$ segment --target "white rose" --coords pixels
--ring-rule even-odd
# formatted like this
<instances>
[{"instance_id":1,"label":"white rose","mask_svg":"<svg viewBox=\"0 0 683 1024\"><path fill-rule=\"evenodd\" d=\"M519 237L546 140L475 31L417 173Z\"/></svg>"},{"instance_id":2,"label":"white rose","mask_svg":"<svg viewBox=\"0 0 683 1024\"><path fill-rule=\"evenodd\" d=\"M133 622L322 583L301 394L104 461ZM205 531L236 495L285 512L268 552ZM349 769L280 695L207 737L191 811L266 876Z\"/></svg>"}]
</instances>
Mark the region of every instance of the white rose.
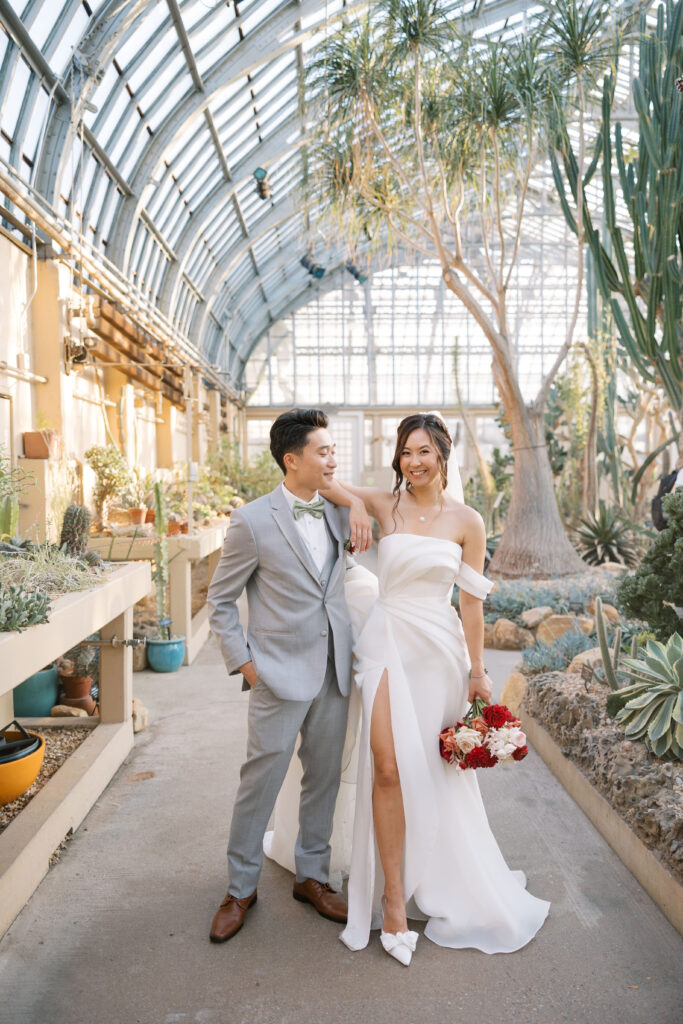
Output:
<instances>
[{"instance_id":1,"label":"white rose","mask_svg":"<svg viewBox=\"0 0 683 1024\"><path fill-rule=\"evenodd\" d=\"M456 740L459 748L464 755L468 753L477 746L481 745L482 741L481 733L464 725L456 733Z\"/></svg>"},{"instance_id":2,"label":"white rose","mask_svg":"<svg viewBox=\"0 0 683 1024\"><path fill-rule=\"evenodd\" d=\"M509 740L513 743L516 748L521 748L527 744L527 738L524 732L517 726L511 726L506 728L509 735Z\"/></svg>"},{"instance_id":3,"label":"white rose","mask_svg":"<svg viewBox=\"0 0 683 1024\"><path fill-rule=\"evenodd\" d=\"M496 757L501 761L510 758L516 747L515 743L510 740L509 729L503 727L497 730L490 730L485 738L484 742L490 753Z\"/></svg>"}]
</instances>

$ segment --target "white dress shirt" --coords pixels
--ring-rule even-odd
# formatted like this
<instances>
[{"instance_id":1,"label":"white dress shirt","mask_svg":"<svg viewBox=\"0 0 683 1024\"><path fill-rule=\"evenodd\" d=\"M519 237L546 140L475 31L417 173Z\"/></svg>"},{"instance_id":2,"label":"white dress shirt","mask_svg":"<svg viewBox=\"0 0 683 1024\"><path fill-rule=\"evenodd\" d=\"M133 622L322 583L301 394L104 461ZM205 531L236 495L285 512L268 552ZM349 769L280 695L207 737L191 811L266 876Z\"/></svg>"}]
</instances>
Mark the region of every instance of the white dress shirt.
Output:
<instances>
[{"instance_id":1,"label":"white dress shirt","mask_svg":"<svg viewBox=\"0 0 683 1024\"><path fill-rule=\"evenodd\" d=\"M323 516L317 518L305 512L299 519L295 521L295 525L319 572L325 568L332 554L332 542ZM292 510L292 516L295 501L300 500L281 483L283 493ZM317 491L309 503L303 502L304 505L319 500L319 495Z\"/></svg>"}]
</instances>

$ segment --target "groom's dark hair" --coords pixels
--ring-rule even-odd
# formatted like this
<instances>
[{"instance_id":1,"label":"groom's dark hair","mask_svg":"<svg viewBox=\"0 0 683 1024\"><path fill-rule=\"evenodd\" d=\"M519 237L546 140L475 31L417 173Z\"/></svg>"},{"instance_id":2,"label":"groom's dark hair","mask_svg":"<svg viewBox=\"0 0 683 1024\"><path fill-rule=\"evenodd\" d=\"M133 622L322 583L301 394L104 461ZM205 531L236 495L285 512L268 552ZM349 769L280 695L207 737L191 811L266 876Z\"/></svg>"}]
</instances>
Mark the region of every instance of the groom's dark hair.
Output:
<instances>
[{"instance_id":1,"label":"groom's dark hair","mask_svg":"<svg viewBox=\"0 0 683 1024\"><path fill-rule=\"evenodd\" d=\"M270 435L270 450L273 457L282 471L286 473L284 458L285 454L290 453L300 455L307 443L309 434L314 430L327 427L329 422L327 415L320 409L304 409L296 408L280 415L271 426Z\"/></svg>"}]
</instances>

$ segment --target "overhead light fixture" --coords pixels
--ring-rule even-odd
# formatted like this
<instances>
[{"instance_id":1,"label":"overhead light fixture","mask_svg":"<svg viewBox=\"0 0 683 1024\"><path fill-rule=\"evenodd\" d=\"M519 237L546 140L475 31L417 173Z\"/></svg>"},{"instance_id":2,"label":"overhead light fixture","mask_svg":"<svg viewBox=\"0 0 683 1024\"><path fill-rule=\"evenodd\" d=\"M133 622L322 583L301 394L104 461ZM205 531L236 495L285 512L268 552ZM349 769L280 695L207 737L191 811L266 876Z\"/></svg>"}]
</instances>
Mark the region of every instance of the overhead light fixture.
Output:
<instances>
[{"instance_id":1,"label":"overhead light fixture","mask_svg":"<svg viewBox=\"0 0 683 1024\"><path fill-rule=\"evenodd\" d=\"M271 188L268 179L268 173L263 167L257 167L253 174L257 184L256 189L257 195L263 200L268 199L271 195Z\"/></svg>"},{"instance_id":2,"label":"overhead light fixture","mask_svg":"<svg viewBox=\"0 0 683 1024\"><path fill-rule=\"evenodd\" d=\"M364 284L368 279L368 275L363 273L351 260L347 260L345 264L345 268L359 283Z\"/></svg>"},{"instance_id":3,"label":"overhead light fixture","mask_svg":"<svg viewBox=\"0 0 683 1024\"><path fill-rule=\"evenodd\" d=\"M325 273L325 268L315 262L307 252L300 260L301 265L307 270L310 275L317 279L321 279Z\"/></svg>"}]
</instances>

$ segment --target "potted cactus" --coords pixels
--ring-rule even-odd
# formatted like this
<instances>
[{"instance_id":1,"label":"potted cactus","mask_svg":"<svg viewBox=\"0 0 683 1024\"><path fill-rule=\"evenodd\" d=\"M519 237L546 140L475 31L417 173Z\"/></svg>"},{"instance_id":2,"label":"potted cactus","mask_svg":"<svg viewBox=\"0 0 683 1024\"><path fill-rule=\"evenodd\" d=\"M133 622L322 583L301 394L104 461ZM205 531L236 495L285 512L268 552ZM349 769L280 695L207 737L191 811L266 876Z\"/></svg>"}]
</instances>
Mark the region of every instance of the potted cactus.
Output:
<instances>
[{"instance_id":1,"label":"potted cactus","mask_svg":"<svg viewBox=\"0 0 683 1024\"><path fill-rule=\"evenodd\" d=\"M156 601L159 636L147 640L147 656L151 668L159 672L175 671L182 665L185 655L185 637L178 635L170 636L170 620L166 614L166 601L169 578L168 569L169 562L166 535L168 527L168 522L164 492L160 483L156 483L154 487L156 540L154 546L154 568L152 576L156 589Z\"/></svg>"},{"instance_id":2,"label":"potted cactus","mask_svg":"<svg viewBox=\"0 0 683 1024\"><path fill-rule=\"evenodd\" d=\"M96 651L94 647L84 643L76 646L69 651L57 662L60 681L64 694L60 699L61 703L74 707L83 708L91 715L95 709L96 702L91 695L93 680L91 673L96 660Z\"/></svg>"},{"instance_id":3,"label":"potted cactus","mask_svg":"<svg viewBox=\"0 0 683 1024\"><path fill-rule=\"evenodd\" d=\"M143 525L147 520L147 515L148 511L145 501L145 496L152 487L152 479L150 474L143 472L139 467L135 467L132 472L131 477L130 498L132 503L129 510L132 525Z\"/></svg>"},{"instance_id":4,"label":"potted cactus","mask_svg":"<svg viewBox=\"0 0 683 1024\"><path fill-rule=\"evenodd\" d=\"M59 545L70 555L79 559L83 558L87 551L90 524L91 518L88 509L82 505L72 504L66 509L62 523Z\"/></svg>"}]
</instances>

